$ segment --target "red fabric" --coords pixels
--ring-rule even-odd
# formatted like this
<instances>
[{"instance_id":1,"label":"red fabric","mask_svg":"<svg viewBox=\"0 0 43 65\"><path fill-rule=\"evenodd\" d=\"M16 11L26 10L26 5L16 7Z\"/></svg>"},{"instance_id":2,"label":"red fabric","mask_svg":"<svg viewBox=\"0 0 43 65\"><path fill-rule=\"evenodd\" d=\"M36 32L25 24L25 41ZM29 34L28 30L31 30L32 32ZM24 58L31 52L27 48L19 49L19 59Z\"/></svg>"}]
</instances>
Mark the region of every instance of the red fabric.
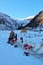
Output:
<instances>
[{"instance_id":1,"label":"red fabric","mask_svg":"<svg viewBox=\"0 0 43 65\"><path fill-rule=\"evenodd\" d=\"M12 43L13 43L16 41L14 40L9 41Z\"/></svg>"},{"instance_id":2,"label":"red fabric","mask_svg":"<svg viewBox=\"0 0 43 65\"><path fill-rule=\"evenodd\" d=\"M24 48L27 50L31 49L33 47L27 44L24 44Z\"/></svg>"},{"instance_id":3,"label":"red fabric","mask_svg":"<svg viewBox=\"0 0 43 65\"><path fill-rule=\"evenodd\" d=\"M15 43L17 39L14 40L13 38L10 42L13 43Z\"/></svg>"},{"instance_id":4,"label":"red fabric","mask_svg":"<svg viewBox=\"0 0 43 65\"><path fill-rule=\"evenodd\" d=\"M31 46L27 49L31 49L33 47Z\"/></svg>"},{"instance_id":5,"label":"red fabric","mask_svg":"<svg viewBox=\"0 0 43 65\"><path fill-rule=\"evenodd\" d=\"M28 44L24 44L24 47L30 46Z\"/></svg>"}]
</instances>

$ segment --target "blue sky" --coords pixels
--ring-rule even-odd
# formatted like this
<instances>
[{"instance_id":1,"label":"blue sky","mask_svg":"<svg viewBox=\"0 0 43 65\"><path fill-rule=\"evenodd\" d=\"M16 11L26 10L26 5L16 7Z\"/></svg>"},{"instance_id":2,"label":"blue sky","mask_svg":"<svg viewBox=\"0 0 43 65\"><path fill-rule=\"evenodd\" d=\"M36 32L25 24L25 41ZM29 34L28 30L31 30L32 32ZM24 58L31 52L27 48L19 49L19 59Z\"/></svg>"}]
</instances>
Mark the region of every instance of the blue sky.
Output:
<instances>
[{"instance_id":1,"label":"blue sky","mask_svg":"<svg viewBox=\"0 0 43 65\"><path fill-rule=\"evenodd\" d=\"M43 10L43 0L0 0L0 12L1 12L5 13L9 15L13 18L27 18L25 17L36 15L39 11Z\"/></svg>"}]
</instances>

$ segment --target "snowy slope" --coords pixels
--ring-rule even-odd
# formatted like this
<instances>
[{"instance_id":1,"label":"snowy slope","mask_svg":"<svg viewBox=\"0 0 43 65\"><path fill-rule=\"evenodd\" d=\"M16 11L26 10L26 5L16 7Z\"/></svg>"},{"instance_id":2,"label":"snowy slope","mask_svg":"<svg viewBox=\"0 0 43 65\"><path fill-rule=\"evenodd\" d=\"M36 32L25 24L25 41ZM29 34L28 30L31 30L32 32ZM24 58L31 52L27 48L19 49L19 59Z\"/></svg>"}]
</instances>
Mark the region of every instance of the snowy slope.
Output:
<instances>
[{"instance_id":1,"label":"snowy slope","mask_svg":"<svg viewBox=\"0 0 43 65\"><path fill-rule=\"evenodd\" d=\"M27 27L25 28L30 29L30 27L26 26L27 24L31 23L30 22L34 17L35 16L31 16L26 18L17 19L13 19L9 16L5 14L0 12L0 30L17 30L20 26L21 28L21 24L24 28L25 26ZM37 28L33 28L33 30L43 30L43 25L39 25Z\"/></svg>"},{"instance_id":2,"label":"snowy slope","mask_svg":"<svg viewBox=\"0 0 43 65\"><path fill-rule=\"evenodd\" d=\"M30 22L34 17L35 16L29 16L25 18L20 18L16 19L17 23L19 23L21 27L21 25L21 23L23 27L24 26Z\"/></svg>"},{"instance_id":3,"label":"snowy slope","mask_svg":"<svg viewBox=\"0 0 43 65\"><path fill-rule=\"evenodd\" d=\"M23 55L24 51L23 48L19 47L18 48L14 48L14 46L11 46L10 44L7 44L7 40L8 40L9 35L10 31L0 31L0 65L28 65L29 64L29 65L43 65L43 61L41 61L41 60L31 55L27 57L25 55ZM18 30L18 31L15 31L15 33L17 33L18 36L18 41L20 37L23 36L23 39L24 39L24 43L26 42L27 43L31 41L35 43L39 43L40 44L39 42L43 42L41 40L42 39L42 36L40 36L38 37L38 35L40 35L40 33L39 32L36 32L37 35L34 37L35 33L34 32L31 33L31 31L27 31L26 33L21 33L21 31ZM28 39L28 35L30 35L31 36L31 39L30 38ZM28 35L26 33L28 33ZM39 40L37 41L37 39ZM40 38L40 41L39 41ZM38 44L35 45L35 46ZM41 34L42 35L42 33ZM34 34L32 35L32 34ZM35 39L35 38L37 38ZM30 40L28 41L28 40ZM31 34L31 35L30 34ZM26 37L27 37L27 38Z\"/></svg>"},{"instance_id":4,"label":"snowy slope","mask_svg":"<svg viewBox=\"0 0 43 65\"><path fill-rule=\"evenodd\" d=\"M20 24L20 27L22 23L22 26L24 26L30 22L30 20L26 19L22 20L17 20L17 23Z\"/></svg>"},{"instance_id":5,"label":"snowy slope","mask_svg":"<svg viewBox=\"0 0 43 65\"><path fill-rule=\"evenodd\" d=\"M30 22L30 20L35 16L31 16L26 18L21 19L23 18L19 19L13 19L9 16L5 14L0 12L0 30L14 30L18 29L19 25L20 27L22 23L23 27L24 26Z\"/></svg>"},{"instance_id":6,"label":"snowy slope","mask_svg":"<svg viewBox=\"0 0 43 65\"><path fill-rule=\"evenodd\" d=\"M18 27L18 22L17 24L16 20L13 19L9 16L5 14L0 12L0 30L16 30Z\"/></svg>"}]
</instances>

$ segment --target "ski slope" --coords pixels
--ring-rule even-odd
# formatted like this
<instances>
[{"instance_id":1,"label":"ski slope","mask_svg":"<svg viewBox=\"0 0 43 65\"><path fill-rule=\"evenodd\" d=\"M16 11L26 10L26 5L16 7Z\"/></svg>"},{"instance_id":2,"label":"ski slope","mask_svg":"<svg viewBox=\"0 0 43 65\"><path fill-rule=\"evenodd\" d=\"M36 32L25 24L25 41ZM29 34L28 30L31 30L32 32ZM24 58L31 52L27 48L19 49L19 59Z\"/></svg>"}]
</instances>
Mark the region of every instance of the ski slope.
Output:
<instances>
[{"instance_id":1,"label":"ski slope","mask_svg":"<svg viewBox=\"0 0 43 65\"><path fill-rule=\"evenodd\" d=\"M22 47L14 48L14 46L13 45L7 44L7 40L8 40L9 35L10 31L0 31L0 65L43 65L43 61L40 60L41 60L33 56L30 54L30 56L26 56L23 54L24 53L24 51ZM36 32L37 34L34 40L34 36L33 35L35 34L33 32L31 33L31 31L28 32L28 31L26 33L21 33L21 31L15 31L17 33L18 36L18 40L19 40L20 37L23 36L23 39L24 39L24 43L29 43L30 44L30 43L32 41L33 43L38 43L41 42L41 39L40 38L42 38L42 37L37 37L37 35L39 35L40 33ZM36 49L36 46L37 44L35 45L35 44L32 44L33 46L35 46L34 51ZM30 35L31 36L31 39L30 38L28 39L29 36L28 35ZM30 33L32 34L30 35ZM38 40L37 42L36 40ZM20 43L20 41L18 41ZM27 33L27 34L26 34ZM42 34L42 33L41 33ZM40 40L39 39L40 39ZM28 41L29 40L29 41ZM39 45L40 45L40 44Z\"/></svg>"}]
</instances>

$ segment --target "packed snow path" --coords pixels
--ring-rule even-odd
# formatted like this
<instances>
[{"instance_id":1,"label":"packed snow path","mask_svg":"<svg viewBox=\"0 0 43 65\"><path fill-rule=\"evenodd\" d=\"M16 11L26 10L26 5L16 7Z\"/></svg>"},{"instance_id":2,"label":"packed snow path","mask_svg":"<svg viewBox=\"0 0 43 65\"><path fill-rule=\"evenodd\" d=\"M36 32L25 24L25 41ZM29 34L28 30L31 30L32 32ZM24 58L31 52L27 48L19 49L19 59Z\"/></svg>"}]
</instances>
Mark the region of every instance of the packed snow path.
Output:
<instances>
[{"instance_id":1,"label":"packed snow path","mask_svg":"<svg viewBox=\"0 0 43 65\"><path fill-rule=\"evenodd\" d=\"M32 55L28 56L23 55L24 51L24 49L23 51L21 47L15 48L14 48L13 44L12 47L9 43L8 45L7 42L9 35L10 31L0 31L0 65L29 65L27 64L32 65L43 65L43 61L39 60L41 59L36 58L33 56ZM18 38L20 38L20 36L21 36L19 32L21 31L16 31L17 35L18 33ZM24 40L25 41L26 43L26 40ZM29 41L27 41L27 42L28 42Z\"/></svg>"}]
</instances>

